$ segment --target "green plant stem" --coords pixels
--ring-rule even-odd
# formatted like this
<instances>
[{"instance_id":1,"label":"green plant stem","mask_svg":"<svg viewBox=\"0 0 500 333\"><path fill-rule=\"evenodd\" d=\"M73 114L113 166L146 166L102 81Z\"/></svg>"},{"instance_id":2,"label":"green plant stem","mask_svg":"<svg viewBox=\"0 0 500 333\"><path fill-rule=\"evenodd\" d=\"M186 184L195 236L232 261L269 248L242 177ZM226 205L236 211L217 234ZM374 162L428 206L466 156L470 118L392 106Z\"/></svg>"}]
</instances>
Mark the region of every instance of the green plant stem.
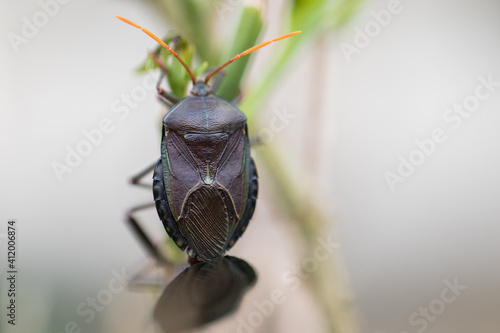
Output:
<instances>
[{"instance_id":1,"label":"green plant stem","mask_svg":"<svg viewBox=\"0 0 500 333\"><path fill-rule=\"evenodd\" d=\"M282 42L278 52L268 64L267 70L263 70L262 73L268 73L259 78L256 83L251 85L249 89L245 92L244 98L240 106L241 110L245 112L251 123L255 115L277 84L283 73L292 61L297 57L299 52L329 31L339 28L347 22L349 18L353 15L363 0L343 0L341 1L323 1L322 6L314 8L314 10L310 9L305 13L295 13L300 19L291 20L289 29L294 30L301 30L302 33Z\"/></svg>"},{"instance_id":2,"label":"green plant stem","mask_svg":"<svg viewBox=\"0 0 500 333\"><path fill-rule=\"evenodd\" d=\"M247 114L250 129L255 128L256 116L262 105L274 90L283 74L300 52L305 52L306 47L313 44L319 38L347 23L363 0L297 0L288 2L288 20L285 32L302 29L303 33L280 43L280 47L270 59L266 69L262 69L260 77L245 91L243 100L239 107ZM258 152L259 162L269 171L277 198L292 221L305 244L306 248L304 255L309 256L314 254L318 237L325 234L328 224L328 219L323 211L315 205L314 199L307 195L310 191L297 183L289 174L284 162L278 158L277 148L270 144ZM346 285L342 275L341 264L335 254L331 260L318 265L318 269L312 272L309 285L316 299L323 309L329 332L340 333L354 333L358 331L348 301L343 297L341 288ZM215 46L213 36L207 35L210 30L206 18L210 15L199 8L190 8L193 4L193 0L188 0L174 17L170 13L169 0L158 0L165 14L174 20L178 27L183 27L187 38L194 43L202 59L208 61L210 66L220 59L220 52L214 52ZM206 4L201 7L207 9Z\"/></svg>"},{"instance_id":3,"label":"green plant stem","mask_svg":"<svg viewBox=\"0 0 500 333\"><path fill-rule=\"evenodd\" d=\"M228 60L232 57L255 45L263 25L263 21L260 9L253 6L243 7L240 19L239 25L227 59ZM225 76L220 85L216 95L230 101L234 100L240 93L240 87L242 79L251 56L246 56L233 63L229 66L225 68Z\"/></svg>"},{"instance_id":4,"label":"green plant stem","mask_svg":"<svg viewBox=\"0 0 500 333\"><path fill-rule=\"evenodd\" d=\"M309 197L306 193L311 193L306 189L301 189L296 186L296 182L292 182L286 168L279 157L276 147L272 145L268 145L259 150L258 155L260 164L265 167L270 176L277 201L282 205L284 211L289 215L290 219L296 222L297 231L306 245L305 257L314 256L314 250L318 244L318 237L324 238L328 224L325 216ZM348 300L342 297L338 288L346 286L346 281L341 280L343 276L339 273L342 267L335 252L330 260L319 264L318 269L312 272L308 281L311 289L318 302L322 307L327 324L330 332L339 333L354 333L358 331L351 310Z\"/></svg>"}]
</instances>

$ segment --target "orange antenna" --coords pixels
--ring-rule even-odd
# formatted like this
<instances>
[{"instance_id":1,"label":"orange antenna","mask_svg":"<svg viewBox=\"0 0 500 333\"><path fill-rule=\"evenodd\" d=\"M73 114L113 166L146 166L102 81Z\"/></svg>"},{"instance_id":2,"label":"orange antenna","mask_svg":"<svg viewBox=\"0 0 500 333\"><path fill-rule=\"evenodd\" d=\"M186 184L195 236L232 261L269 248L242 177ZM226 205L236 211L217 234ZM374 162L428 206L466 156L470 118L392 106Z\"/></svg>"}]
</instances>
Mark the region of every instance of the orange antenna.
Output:
<instances>
[{"instance_id":1,"label":"orange antenna","mask_svg":"<svg viewBox=\"0 0 500 333\"><path fill-rule=\"evenodd\" d=\"M216 73L231 63L235 60L239 59L239 58L259 49L273 42L281 40L298 34L302 32L301 31L297 31L295 32L289 33L281 36L277 38L270 40L267 41L252 47L241 53L235 56L206 76L205 80L205 84L207 84L210 78Z\"/></svg>"},{"instance_id":2,"label":"orange antenna","mask_svg":"<svg viewBox=\"0 0 500 333\"><path fill-rule=\"evenodd\" d=\"M184 61L178 56L176 52L165 43L159 38L148 30L127 19L117 15L114 16L116 17L124 22L129 24L143 31L144 32L163 46L178 59L185 69L186 69L192 80L193 84L196 84L196 79L190 68L186 65Z\"/></svg>"}]
</instances>

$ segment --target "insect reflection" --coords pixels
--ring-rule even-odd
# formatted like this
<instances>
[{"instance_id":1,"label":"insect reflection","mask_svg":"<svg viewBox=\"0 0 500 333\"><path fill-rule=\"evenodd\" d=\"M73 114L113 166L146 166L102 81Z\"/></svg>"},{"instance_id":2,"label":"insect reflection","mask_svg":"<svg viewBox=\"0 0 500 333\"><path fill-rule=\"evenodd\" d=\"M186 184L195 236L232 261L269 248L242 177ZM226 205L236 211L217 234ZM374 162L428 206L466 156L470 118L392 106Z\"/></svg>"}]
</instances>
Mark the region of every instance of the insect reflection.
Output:
<instances>
[{"instance_id":1,"label":"insect reflection","mask_svg":"<svg viewBox=\"0 0 500 333\"><path fill-rule=\"evenodd\" d=\"M165 333L184 331L202 326L220 318L234 311L238 306L242 298L247 291L257 281L257 276L253 268L244 260L230 256L223 256L207 262L199 262L187 268L172 281L164 290L156 305L153 318Z\"/></svg>"}]
</instances>

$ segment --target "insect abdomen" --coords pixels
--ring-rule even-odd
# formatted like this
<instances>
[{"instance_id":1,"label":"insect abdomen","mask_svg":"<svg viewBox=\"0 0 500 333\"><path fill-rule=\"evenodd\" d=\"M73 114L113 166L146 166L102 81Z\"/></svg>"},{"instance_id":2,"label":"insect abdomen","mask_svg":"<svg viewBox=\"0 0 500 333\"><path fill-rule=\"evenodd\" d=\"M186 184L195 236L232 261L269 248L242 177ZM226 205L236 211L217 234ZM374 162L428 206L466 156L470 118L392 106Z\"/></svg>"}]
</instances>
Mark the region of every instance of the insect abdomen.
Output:
<instances>
[{"instance_id":1,"label":"insect abdomen","mask_svg":"<svg viewBox=\"0 0 500 333\"><path fill-rule=\"evenodd\" d=\"M211 260L224 254L231 234L237 222L237 217L229 195L224 189L215 186L207 185L202 185L189 194L184 206L183 212L178 221L181 231L186 237L196 253L203 260Z\"/></svg>"}]
</instances>

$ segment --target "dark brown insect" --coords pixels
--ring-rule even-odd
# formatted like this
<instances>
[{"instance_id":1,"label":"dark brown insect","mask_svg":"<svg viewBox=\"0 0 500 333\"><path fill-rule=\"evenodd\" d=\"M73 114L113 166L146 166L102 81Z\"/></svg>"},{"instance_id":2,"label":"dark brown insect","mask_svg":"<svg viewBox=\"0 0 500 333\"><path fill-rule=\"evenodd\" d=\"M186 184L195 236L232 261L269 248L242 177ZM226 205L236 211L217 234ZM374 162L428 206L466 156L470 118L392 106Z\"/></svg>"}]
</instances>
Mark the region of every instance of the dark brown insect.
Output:
<instances>
[{"instance_id":1,"label":"dark brown insect","mask_svg":"<svg viewBox=\"0 0 500 333\"><path fill-rule=\"evenodd\" d=\"M257 173L254 161L251 156L246 117L236 106L212 93L212 89L208 84L211 77L220 70L235 60L268 44L294 35L301 32L293 32L255 46L237 55L206 76L204 80L196 80L191 70L169 46L149 31L126 19L116 16L121 20L143 31L171 52L187 70L193 82L191 95L180 100L158 86L159 97L170 109L163 118L163 131L161 147L161 156L154 168L153 191L158 214L167 232L181 250L186 250L191 258L190 262L207 261L223 256L226 251L231 248L245 230L254 212L258 189ZM130 214L129 220L149 248L157 257L161 256L132 216ZM147 172L143 172L134 179L140 179ZM160 67L165 66L157 59Z\"/></svg>"}]
</instances>

